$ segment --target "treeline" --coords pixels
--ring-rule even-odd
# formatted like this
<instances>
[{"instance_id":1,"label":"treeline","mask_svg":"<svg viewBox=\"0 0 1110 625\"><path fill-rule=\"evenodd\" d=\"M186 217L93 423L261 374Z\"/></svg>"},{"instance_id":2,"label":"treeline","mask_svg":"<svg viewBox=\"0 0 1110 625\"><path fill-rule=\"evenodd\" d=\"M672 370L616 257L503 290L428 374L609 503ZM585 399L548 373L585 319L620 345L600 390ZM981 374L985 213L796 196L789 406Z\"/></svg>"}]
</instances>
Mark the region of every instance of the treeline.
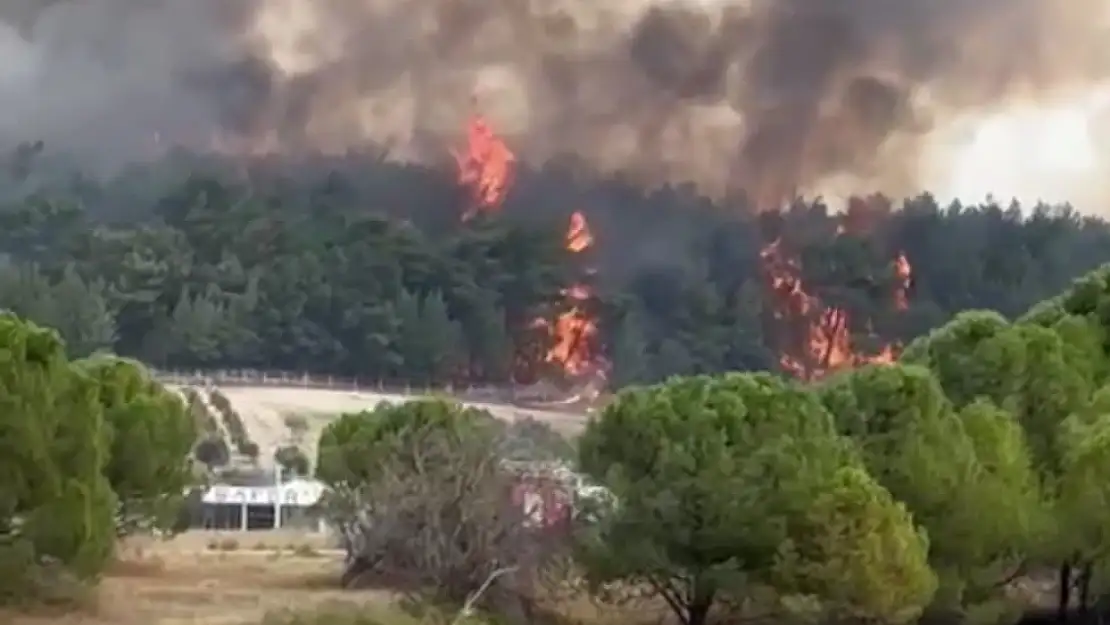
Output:
<instances>
[{"instance_id":1,"label":"treeline","mask_svg":"<svg viewBox=\"0 0 1110 625\"><path fill-rule=\"evenodd\" d=\"M1013 323L989 311L968 311L910 345L898 364L863 366L808 385L764 372L675 377L659 384L624 389L577 440L578 468L609 492L610 500L578 500L578 522L526 533L514 530L521 519L496 503L507 491L488 459L502 426L483 413L429 400L343 417L329 425L320 439L319 476L344 494L333 513L346 524L354 578L368 571L423 583L440 600L461 601L501 566L541 579L559 570L600 601L626 602L652 595L685 625L755 620L789 623L927 623L1010 624L1024 615L1060 623L1077 613L1098 623L1104 613L1110 538L1110 392L1110 265L1083 278L1061 296L1042 302ZM508 613L530 615L528 583L517 575L494 585L489 603ZM438 542L425 535L433 525L458 539Z\"/></svg>"},{"instance_id":2,"label":"treeline","mask_svg":"<svg viewBox=\"0 0 1110 625\"><path fill-rule=\"evenodd\" d=\"M567 310L566 286L585 283L593 296L580 306L600 329L588 346L592 357L611 361L613 385L658 380L670 375L739 370L776 370L793 330L783 331L779 298L770 289L761 250L778 238L811 296L846 313L853 345L866 352L918 336L968 308L988 308L1011 316L1064 287L1071 278L1110 259L1110 227L1064 207L942 206L926 195L895 206L882 198L859 199L844 213L811 201L782 212L758 214L740 200L714 203L682 187L644 191L619 180L597 180L560 166L521 172L501 213L459 223L468 199L447 171L365 157L248 163L179 153L101 181L40 164L34 150L11 157L0 177L0 306L60 330L74 355L105 349L163 367L268 368L370 377L417 384L530 382L560 369L544 355L554 341L546 321ZM596 243L580 255L566 252L564 238L571 212L585 213ZM906 309L892 305L892 261L902 252L913 267Z\"/></svg>"}]
</instances>

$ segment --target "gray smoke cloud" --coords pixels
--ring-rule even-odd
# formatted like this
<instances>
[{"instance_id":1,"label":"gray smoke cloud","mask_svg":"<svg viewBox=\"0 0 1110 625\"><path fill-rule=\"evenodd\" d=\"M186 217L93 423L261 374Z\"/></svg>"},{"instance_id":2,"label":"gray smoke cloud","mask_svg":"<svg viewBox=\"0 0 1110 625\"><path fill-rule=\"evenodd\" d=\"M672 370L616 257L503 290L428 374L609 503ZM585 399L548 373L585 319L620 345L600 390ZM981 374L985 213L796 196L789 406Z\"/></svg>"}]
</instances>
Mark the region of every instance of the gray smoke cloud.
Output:
<instances>
[{"instance_id":1,"label":"gray smoke cloud","mask_svg":"<svg viewBox=\"0 0 1110 625\"><path fill-rule=\"evenodd\" d=\"M538 161L570 153L600 170L621 170L646 182L692 181L711 193L745 191L764 206L837 177L900 193L916 189L930 138L951 120L986 114L1017 103L1067 98L1110 80L1110 29L1104 0L608 0L5 0L0 18L0 122L0 140L39 138L102 165L147 157L167 143L245 151L339 151L373 141L386 144L397 159L438 160L459 141L466 116L483 112L523 159Z\"/></svg>"}]
</instances>

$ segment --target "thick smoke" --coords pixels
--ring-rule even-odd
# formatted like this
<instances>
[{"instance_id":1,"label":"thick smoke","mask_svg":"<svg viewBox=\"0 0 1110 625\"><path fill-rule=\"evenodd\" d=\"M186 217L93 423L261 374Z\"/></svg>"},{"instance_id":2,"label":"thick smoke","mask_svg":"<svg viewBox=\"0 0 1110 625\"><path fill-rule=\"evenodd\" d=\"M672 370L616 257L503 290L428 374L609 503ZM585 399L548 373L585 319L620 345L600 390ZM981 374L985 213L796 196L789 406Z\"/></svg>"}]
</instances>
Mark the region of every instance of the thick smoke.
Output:
<instances>
[{"instance_id":1,"label":"thick smoke","mask_svg":"<svg viewBox=\"0 0 1110 625\"><path fill-rule=\"evenodd\" d=\"M985 115L1017 103L1068 99L1110 79L1110 42L1105 0L770 0L469 0L8 0L0 13L12 31L0 31L0 138L40 138L106 164L145 156L163 142L241 150L344 150L373 140L388 145L396 158L436 159L459 140L460 128L476 104L527 160L572 155L600 169L625 171L648 182L693 180L711 193L744 191L766 205L839 179L905 193L920 183L921 161L936 131L962 118Z\"/></svg>"}]
</instances>

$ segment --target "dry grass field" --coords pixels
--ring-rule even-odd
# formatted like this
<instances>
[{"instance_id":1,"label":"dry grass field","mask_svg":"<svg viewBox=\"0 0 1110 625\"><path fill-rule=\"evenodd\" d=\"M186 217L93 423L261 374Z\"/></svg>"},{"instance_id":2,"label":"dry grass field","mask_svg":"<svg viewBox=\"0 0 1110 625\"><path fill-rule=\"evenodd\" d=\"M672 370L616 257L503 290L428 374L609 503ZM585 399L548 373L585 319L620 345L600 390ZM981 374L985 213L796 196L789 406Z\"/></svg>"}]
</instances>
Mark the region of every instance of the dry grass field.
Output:
<instances>
[{"instance_id":1,"label":"dry grass field","mask_svg":"<svg viewBox=\"0 0 1110 625\"><path fill-rule=\"evenodd\" d=\"M66 613L44 611L0 614L0 622L15 625L212 625L260 623L267 616L289 611L338 610L355 608L389 611L392 598L386 591L341 591L336 584L342 563L341 552L327 549L322 537L281 532L242 534L191 532L169 541L152 541L128 544L86 606Z\"/></svg>"},{"instance_id":2,"label":"dry grass field","mask_svg":"<svg viewBox=\"0 0 1110 625\"><path fill-rule=\"evenodd\" d=\"M452 619L418 619L397 608L398 595L387 590L340 590L338 584L343 552L329 548L322 535L276 531L272 532L188 532L169 541L131 541L100 584L78 608L0 612L0 625L443 625ZM661 611L604 610L587 599L566 602L565 597L555 609L566 617L556 620L571 625L659 625L665 621Z\"/></svg>"},{"instance_id":3,"label":"dry grass field","mask_svg":"<svg viewBox=\"0 0 1110 625\"><path fill-rule=\"evenodd\" d=\"M315 458L318 439L323 428L332 420L341 414L372 409L381 402L400 403L414 398L400 395L307 388L262 386L229 386L218 388L242 418L251 439L260 446L260 462L266 469L272 465L274 451L281 446L289 443L290 431L286 423L288 417L298 416L304 419L307 429L302 446L308 457ZM487 410L496 417L508 421L525 416L546 422L563 435L574 435L580 432L587 420L586 414L572 411L542 410L502 405L468 402L467 405Z\"/></svg>"}]
</instances>

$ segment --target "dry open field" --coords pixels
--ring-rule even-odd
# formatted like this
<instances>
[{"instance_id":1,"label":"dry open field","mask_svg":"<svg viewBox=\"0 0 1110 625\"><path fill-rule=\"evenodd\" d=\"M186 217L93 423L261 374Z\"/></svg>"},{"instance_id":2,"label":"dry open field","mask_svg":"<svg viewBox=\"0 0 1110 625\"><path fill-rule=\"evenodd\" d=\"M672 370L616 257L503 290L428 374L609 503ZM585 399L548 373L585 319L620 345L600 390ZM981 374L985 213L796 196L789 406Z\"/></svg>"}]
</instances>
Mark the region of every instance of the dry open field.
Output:
<instances>
[{"instance_id":1,"label":"dry open field","mask_svg":"<svg viewBox=\"0 0 1110 625\"><path fill-rule=\"evenodd\" d=\"M283 531L242 533L189 532L168 541L130 542L122 551L119 559L86 604L77 610L24 612L0 611L1 625L262 625L324 625L320 619L291 621L287 615L339 614L344 617L336 625L358 625L377 622L387 625L427 625L421 620L405 614L396 606L397 596L386 590L339 590L338 583L343 553L328 547L322 535ZM657 615L646 621L629 617L630 612L601 609L585 598L570 603L567 623L599 625L661 623ZM375 618L350 619L352 613Z\"/></svg>"},{"instance_id":2,"label":"dry open field","mask_svg":"<svg viewBox=\"0 0 1110 625\"><path fill-rule=\"evenodd\" d=\"M16 625L211 625L259 623L266 614L288 610L306 611L341 604L388 611L392 596L384 591L339 591L337 579L342 563L342 553L328 550L321 537L284 532L234 533L190 532L169 541L147 541L126 546L87 608L68 613L0 614L0 624L6 621Z\"/></svg>"},{"instance_id":3,"label":"dry open field","mask_svg":"<svg viewBox=\"0 0 1110 625\"><path fill-rule=\"evenodd\" d=\"M326 424L340 414L371 409L382 402L400 403L414 398L405 396L361 391L265 386L228 386L219 388L242 418L251 438L260 446L262 463L272 462L273 452L282 445L287 443L290 432L285 422L288 417L296 415L304 418L310 428L304 438L303 446L310 459L316 455L316 445L320 432ZM584 426L586 415L579 413L530 409L505 405L474 403L467 404L488 410L497 417L509 421L524 415L547 422L558 431L568 434L576 433Z\"/></svg>"}]
</instances>

